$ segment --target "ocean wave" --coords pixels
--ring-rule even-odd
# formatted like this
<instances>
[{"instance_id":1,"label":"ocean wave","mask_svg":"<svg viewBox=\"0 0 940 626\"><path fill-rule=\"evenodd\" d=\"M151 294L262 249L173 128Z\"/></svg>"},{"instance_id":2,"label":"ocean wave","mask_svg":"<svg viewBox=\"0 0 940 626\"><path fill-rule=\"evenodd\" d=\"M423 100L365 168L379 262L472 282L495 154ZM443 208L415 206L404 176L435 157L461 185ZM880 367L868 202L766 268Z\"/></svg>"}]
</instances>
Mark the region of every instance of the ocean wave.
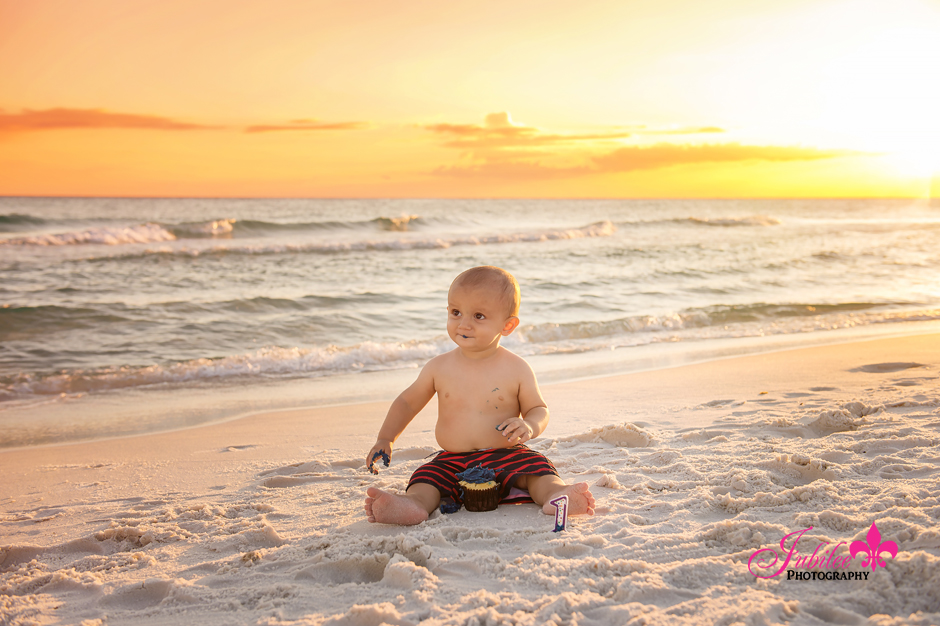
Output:
<instances>
[{"instance_id":1,"label":"ocean wave","mask_svg":"<svg viewBox=\"0 0 940 626\"><path fill-rule=\"evenodd\" d=\"M685 222L700 225L715 227L765 226L774 226L782 223L780 219L768 216L758 215L753 216L720 218L708 218L692 217L674 220L678 222Z\"/></svg>"},{"instance_id":2,"label":"ocean wave","mask_svg":"<svg viewBox=\"0 0 940 626\"><path fill-rule=\"evenodd\" d=\"M506 346L523 355L562 353L577 353L633 347L658 343L773 336L837 330L875 325L940 320L940 309L899 311L853 311L849 308L817 313L810 312L808 306L806 315L795 314L787 317L768 317L760 319L748 319L744 315L740 321L722 323L723 315L710 316L707 311L696 311L679 314L658 316L640 316L607 322L571 324L548 324L521 328L509 338L521 342L518 346L506 341Z\"/></svg>"},{"instance_id":3,"label":"ocean wave","mask_svg":"<svg viewBox=\"0 0 940 626\"><path fill-rule=\"evenodd\" d=\"M295 232L334 230L361 230L403 232L411 230L423 221L416 215L403 215L398 217L382 217L366 220L281 223L230 218L174 224L151 222L136 225L97 227L78 231L11 238L0 241L0 245L53 246L91 244L114 245L140 243L154 243L186 239L218 239L238 237L253 237ZM40 225L56 223L26 215L11 214L0 216L0 232L12 232L33 228Z\"/></svg>"},{"instance_id":4,"label":"ocean wave","mask_svg":"<svg viewBox=\"0 0 940 626\"><path fill-rule=\"evenodd\" d=\"M369 222L376 225L382 230L399 232L409 230L410 225L417 222L420 218L416 215L404 216L395 218L385 217L376 218Z\"/></svg>"},{"instance_id":5,"label":"ocean wave","mask_svg":"<svg viewBox=\"0 0 940 626\"><path fill-rule=\"evenodd\" d=\"M616 226L627 227L671 226L677 224L689 226L720 227L765 227L779 225L783 223L781 219L775 217L762 215L735 217L711 218L694 216L678 218L652 219L639 219L620 221L615 222Z\"/></svg>"},{"instance_id":6,"label":"ocean wave","mask_svg":"<svg viewBox=\"0 0 940 626\"><path fill-rule=\"evenodd\" d=\"M770 304L759 303L748 305L719 305L662 315L647 315L633 316L606 321L582 322L562 324L553 323L525 326L520 326L516 334L524 341L541 344L559 342L596 339L650 333L680 331L756 323L777 324L784 330L786 320L799 320L806 317L830 318L834 316L850 316L861 311L885 307L886 303L796 304ZM901 313L889 313L888 318Z\"/></svg>"},{"instance_id":7,"label":"ocean wave","mask_svg":"<svg viewBox=\"0 0 940 626\"><path fill-rule=\"evenodd\" d=\"M222 219L209 221L186 223L175 225L163 226L168 230L177 238L182 239L217 238L224 237L230 237L234 230L234 226L238 220L232 219Z\"/></svg>"},{"instance_id":8,"label":"ocean wave","mask_svg":"<svg viewBox=\"0 0 940 626\"><path fill-rule=\"evenodd\" d=\"M244 378L284 378L332 375L416 367L454 347L447 336L401 342L366 342L347 347L335 346L308 348L270 346L251 353L211 359L202 358L165 365L112 367L64 370L46 374L24 373L0 377L0 402L33 397L104 391L165 384L193 384L232 381ZM832 330L879 324L940 320L940 309L858 311L860 307L882 306L849 303L841 305L765 305L750 307L724 307L657 316L637 316L604 322L524 325L503 341L503 345L524 357L605 350L669 342L780 335Z\"/></svg>"},{"instance_id":9,"label":"ocean wave","mask_svg":"<svg viewBox=\"0 0 940 626\"><path fill-rule=\"evenodd\" d=\"M270 222L258 220L232 220L235 236L252 236L290 232L341 230L372 230L402 232L412 230L415 226L424 224L425 220L417 215L403 215L396 217L379 217L367 220L296 222Z\"/></svg>"},{"instance_id":10,"label":"ocean wave","mask_svg":"<svg viewBox=\"0 0 940 626\"><path fill-rule=\"evenodd\" d=\"M0 245L37 246L58 246L92 244L113 245L139 243L150 243L171 241L177 238L173 233L156 223L146 223L134 226L124 227L103 227L59 234L44 234L0 240Z\"/></svg>"},{"instance_id":11,"label":"ocean wave","mask_svg":"<svg viewBox=\"0 0 940 626\"><path fill-rule=\"evenodd\" d=\"M322 241L292 244L288 243L216 246L204 249L163 247L121 256L118 258L137 258L158 255L193 257L208 255L268 255L298 253L315 254L330 254L366 251L396 251L430 249L443 249L460 246L468 246L551 241L610 236L616 232L616 228L609 220L578 228L491 235L398 239L392 240L370 239L344 242L340 241ZM115 255L104 257L95 257L85 260L113 260Z\"/></svg>"},{"instance_id":12,"label":"ocean wave","mask_svg":"<svg viewBox=\"0 0 940 626\"><path fill-rule=\"evenodd\" d=\"M0 245L39 246L58 246L94 244L103 245L114 245L167 242L181 239L218 238L231 236L236 219L223 219L170 225L166 225L153 222L121 227L108 226L55 234L42 234L8 239L0 241Z\"/></svg>"},{"instance_id":13,"label":"ocean wave","mask_svg":"<svg viewBox=\"0 0 940 626\"><path fill-rule=\"evenodd\" d=\"M31 229L41 225L46 222L43 218L22 214L14 213L9 214L0 214L0 232L14 232Z\"/></svg>"},{"instance_id":14,"label":"ocean wave","mask_svg":"<svg viewBox=\"0 0 940 626\"><path fill-rule=\"evenodd\" d=\"M115 312L85 307L72 307L53 305L27 306L16 306L3 303L0 307L0 338L29 333L53 334L57 331L75 329L99 330L115 323L126 321L126 317L118 316Z\"/></svg>"},{"instance_id":15,"label":"ocean wave","mask_svg":"<svg viewBox=\"0 0 940 626\"><path fill-rule=\"evenodd\" d=\"M296 348L266 347L252 353L213 359L201 358L165 366L157 365L142 367L120 367L62 371L52 374L24 374L0 378L0 400L10 400L28 396L65 394L104 391L162 384L189 383L247 377L285 377L309 375L325 375L407 367L412 364L419 364L451 348L449 338L442 337L431 341L412 341L404 343L389 343L367 342L350 347Z\"/></svg>"}]
</instances>

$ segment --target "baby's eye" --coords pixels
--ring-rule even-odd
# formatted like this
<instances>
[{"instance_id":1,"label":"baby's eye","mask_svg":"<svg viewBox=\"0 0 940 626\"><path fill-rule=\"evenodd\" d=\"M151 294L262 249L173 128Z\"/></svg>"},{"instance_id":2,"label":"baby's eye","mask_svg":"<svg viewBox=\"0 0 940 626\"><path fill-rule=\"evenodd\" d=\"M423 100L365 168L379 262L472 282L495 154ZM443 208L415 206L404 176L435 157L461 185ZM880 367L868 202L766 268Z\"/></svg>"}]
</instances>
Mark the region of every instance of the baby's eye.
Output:
<instances>
[{"instance_id":1,"label":"baby's eye","mask_svg":"<svg viewBox=\"0 0 940 626\"><path fill-rule=\"evenodd\" d=\"M477 313L474 317L479 320L484 320L485 318L485 316L481 313Z\"/></svg>"},{"instance_id":2,"label":"baby's eye","mask_svg":"<svg viewBox=\"0 0 940 626\"><path fill-rule=\"evenodd\" d=\"M452 309L451 312L452 315L456 317L460 316L460 311L456 309Z\"/></svg>"}]
</instances>

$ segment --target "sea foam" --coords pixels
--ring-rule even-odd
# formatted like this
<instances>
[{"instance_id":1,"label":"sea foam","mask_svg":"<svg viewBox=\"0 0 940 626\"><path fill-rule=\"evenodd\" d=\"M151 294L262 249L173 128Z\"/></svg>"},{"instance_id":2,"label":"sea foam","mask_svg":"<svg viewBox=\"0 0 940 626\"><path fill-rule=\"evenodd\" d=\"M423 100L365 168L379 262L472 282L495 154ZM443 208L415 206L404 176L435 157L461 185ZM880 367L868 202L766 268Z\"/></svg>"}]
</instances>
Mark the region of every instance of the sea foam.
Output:
<instances>
[{"instance_id":1,"label":"sea foam","mask_svg":"<svg viewBox=\"0 0 940 626\"><path fill-rule=\"evenodd\" d=\"M153 223L145 223L140 225L125 227L104 227L59 234L41 234L0 240L0 245L39 246L57 246L91 244L114 245L138 243L147 243L171 241L178 237L159 224Z\"/></svg>"},{"instance_id":2,"label":"sea foam","mask_svg":"<svg viewBox=\"0 0 940 626\"><path fill-rule=\"evenodd\" d=\"M103 258L135 258L152 255L187 257L198 257L204 255L255 255L259 256L285 254L338 254L350 252L390 252L416 250L447 249L453 247L521 243L531 243L588 238L609 237L617 230L611 221L602 221L579 228L542 230L537 231L473 236L454 236L402 238L396 239L358 239L349 241L321 240L298 243L260 243L215 245L207 248L166 246L133 252L129 254L109 255ZM157 242L171 241L174 237L164 240L153 240Z\"/></svg>"},{"instance_id":3,"label":"sea foam","mask_svg":"<svg viewBox=\"0 0 940 626\"><path fill-rule=\"evenodd\" d=\"M167 365L133 366L62 370L49 374L27 373L0 377L0 402L40 396L92 392L165 384L177 384L203 381L222 382L247 378L280 378L311 377L420 367L430 359L454 348L449 338L442 335L430 339L401 342L363 342L352 346L290 347L267 346L253 352L217 358L199 358ZM716 323L704 312L683 315L643 316L602 323L522 325L501 344L523 357L556 354L570 354L662 343L793 334L896 322L940 320L939 309L903 312L833 313L807 318L796 317L728 324Z\"/></svg>"},{"instance_id":4,"label":"sea foam","mask_svg":"<svg viewBox=\"0 0 940 626\"><path fill-rule=\"evenodd\" d=\"M216 359L200 358L168 365L154 365L143 367L127 366L80 370L69 370L48 375L24 374L7 378L0 386L0 400L10 400L33 396L91 392L154 385L230 379L240 377L273 377L314 376L415 366L449 349L449 339L442 337L433 340L398 343L365 342L351 347L328 346L320 348L287 348L269 346L248 354L234 355Z\"/></svg>"},{"instance_id":5,"label":"sea foam","mask_svg":"<svg viewBox=\"0 0 940 626\"><path fill-rule=\"evenodd\" d=\"M611 236L617 229L611 221L601 221L583 227L473 236L448 236L389 240L385 239L370 239L347 241L330 241L316 240L311 242L217 246L210 249L182 248L165 248L146 251L150 254L172 254L184 256L196 256L206 253L221 253L259 255L285 253L334 253L352 251L385 251L444 248L459 246L561 240ZM260 233L266 230L299 230L323 228L322 224L291 224L279 225L256 222L242 229L237 228L238 221L233 218L165 226L152 222L126 227L103 227L58 234L41 234L0 240L0 245L39 246L57 246L91 244L111 245L168 242L180 239L229 238L240 231ZM378 218L369 222L377 230L399 232L407 231L418 216L404 216L399 218Z\"/></svg>"},{"instance_id":6,"label":"sea foam","mask_svg":"<svg viewBox=\"0 0 940 626\"><path fill-rule=\"evenodd\" d=\"M690 217L686 220L678 220L700 225L722 227L755 226L774 226L782 223L780 219L772 217L760 215L753 216L716 218L710 218Z\"/></svg>"}]
</instances>

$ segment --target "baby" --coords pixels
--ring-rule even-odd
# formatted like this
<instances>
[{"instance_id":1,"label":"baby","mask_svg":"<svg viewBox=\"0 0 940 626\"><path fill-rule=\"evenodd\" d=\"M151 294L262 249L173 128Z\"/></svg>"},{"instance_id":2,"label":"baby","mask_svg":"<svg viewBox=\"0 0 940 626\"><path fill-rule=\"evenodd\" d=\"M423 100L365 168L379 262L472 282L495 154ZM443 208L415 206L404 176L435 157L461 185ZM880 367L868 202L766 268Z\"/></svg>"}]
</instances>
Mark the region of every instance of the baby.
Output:
<instances>
[{"instance_id":1,"label":"baby","mask_svg":"<svg viewBox=\"0 0 940 626\"><path fill-rule=\"evenodd\" d=\"M529 498L553 516L555 509L548 501L567 494L569 515L594 514L595 500L586 482L567 485L547 458L522 444L542 433L548 425L549 413L532 370L526 361L500 345L501 338L512 333L519 324L520 291L514 276L502 269L485 265L465 271L456 278L449 289L447 332L458 348L429 360L414 383L392 403L375 443L366 458L367 467L376 474L375 460L383 458L387 467L393 443L421 409L437 394L439 415L434 434L443 451L415 471L403 496L368 487L364 506L369 522L412 525L426 520L445 496L460 502L456 473L481 464L496 472L503 499L513 487L528 491Z\"/></svg>"}]
</instances>

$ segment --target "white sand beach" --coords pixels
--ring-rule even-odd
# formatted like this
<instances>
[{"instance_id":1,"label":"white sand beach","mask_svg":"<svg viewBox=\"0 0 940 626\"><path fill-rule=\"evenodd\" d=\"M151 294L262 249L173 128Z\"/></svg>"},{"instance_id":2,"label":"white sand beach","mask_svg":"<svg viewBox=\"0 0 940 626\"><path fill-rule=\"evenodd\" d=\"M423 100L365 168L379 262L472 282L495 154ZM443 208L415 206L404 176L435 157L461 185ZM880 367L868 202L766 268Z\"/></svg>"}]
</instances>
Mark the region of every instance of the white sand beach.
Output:
<instances>
[{"instance_id":1,"label":"white sand beach","mask_svg":"<svg viewBox=\"0 0 940 626\"><path fill-rule=\"evenodd\" d=\"M266 624L270 625L553 624L617 626L631 624L939 624L940 614L940 333L790 350L542 387L553 416L546 434L531 444L552 459L566 481L588 481L598 501L596 516L572 518L566 531L553 534L553 520L533 505L502 506L492 513L435 514L426 523L406 528L367 523L361 506L367 486L403 490L411 473L433 450L434 406L420 414L397 443L391 467L372 477L362 465L388 403L290 410L170 433L0 452L0 624ZM799 540L800 556L831 550L858 580L757 578L747 563L758 549L779 548L783 536L811 527ZM874 522L884 542L895 542L898 555L882 554L885 566L863 567L865 553L848 560L851 541L865 541ZM791 565L786 569L822 573L833 569Z\"/></svg>"}]
</instances>

